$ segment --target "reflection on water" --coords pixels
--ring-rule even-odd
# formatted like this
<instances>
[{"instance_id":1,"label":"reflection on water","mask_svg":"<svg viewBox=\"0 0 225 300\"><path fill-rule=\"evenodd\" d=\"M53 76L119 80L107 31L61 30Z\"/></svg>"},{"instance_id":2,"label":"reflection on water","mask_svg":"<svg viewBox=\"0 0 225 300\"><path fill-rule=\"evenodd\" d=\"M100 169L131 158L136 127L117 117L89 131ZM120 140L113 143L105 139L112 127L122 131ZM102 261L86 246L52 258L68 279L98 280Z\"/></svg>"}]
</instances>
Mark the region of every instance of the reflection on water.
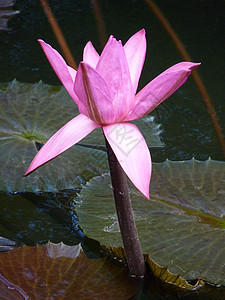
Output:
<instances>
[{"instance_id":1,"label":"reflection on water","mask_svg":"<svg viewBox=\"0 0 225 300\"><path fill-rule=\"evenodd\" d=\"M53 242L57 243L61 241L69 245L73 245L79 243L84 235L77 224L77 218L75 214L72 210L68 210L63 204L59 202L59 198L63 200L64 203L73 200L76 193L75 191L67 191L66 193L62 192L54 194L40 193L42 194L24 193L11 194L0 192L0 235L16 241L18 246L24 243L27 245L33 245L46 243L50 240Z\"/></svg>"}]
</instances>

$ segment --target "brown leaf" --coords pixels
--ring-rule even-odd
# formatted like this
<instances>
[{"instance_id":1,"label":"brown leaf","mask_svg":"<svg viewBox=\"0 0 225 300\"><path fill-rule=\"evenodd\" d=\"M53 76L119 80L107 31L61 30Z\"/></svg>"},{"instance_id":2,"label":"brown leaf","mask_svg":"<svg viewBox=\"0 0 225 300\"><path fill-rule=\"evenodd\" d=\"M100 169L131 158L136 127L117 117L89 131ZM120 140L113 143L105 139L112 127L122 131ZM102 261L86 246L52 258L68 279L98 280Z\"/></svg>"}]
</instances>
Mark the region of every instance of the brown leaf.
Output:
<instances>
[{"instance_id":1,"label":"brown leaf","mask_svg":"<svg viewBox=\"0 0 225 300\"><path fill-rule=\"evenodd\" d=\"M1 300L17 300L28 299L28 295L20 288L14 285L7 280L7 279L0 275L0 296Z\"/></svg>"},{"instance_id":2,"label":"brown leaf","mask_svg":"<svg viewBox=\"0 0 225 300\"><path fill-rule=\"evenodd\" d=\"M137 284L135 280L129 277L127 268L118 265L111 262L107 257L96 259L88 259L82 250L80 246L64 246L62 243L56 244L49 243L43 247L38 245L34 247L24 246L11 251L0 254L0 273L12 284L18 286L32 299L48 299L51 297L57 299L128 299L136 292ZM0 290L0 299L7 299L2 297L2 290ZM16 299L24 299L19 297ZM9 297L8 299L15 299Z\"/></svg>"}]
</instances>

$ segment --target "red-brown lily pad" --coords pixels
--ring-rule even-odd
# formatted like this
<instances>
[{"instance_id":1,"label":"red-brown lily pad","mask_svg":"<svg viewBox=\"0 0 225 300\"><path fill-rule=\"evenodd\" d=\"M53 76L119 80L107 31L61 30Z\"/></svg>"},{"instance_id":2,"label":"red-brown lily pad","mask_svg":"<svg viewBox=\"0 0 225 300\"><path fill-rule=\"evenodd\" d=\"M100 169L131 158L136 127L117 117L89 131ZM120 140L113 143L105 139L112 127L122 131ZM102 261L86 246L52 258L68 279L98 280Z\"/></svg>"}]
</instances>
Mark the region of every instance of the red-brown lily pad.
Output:
<instances>
[{"instance_id":1,"label":"red-brown lily pad","mask_svg":"<svg viewBox=\"0 0 225 300\"><path fill-rule=\"evenodd\" d=\"M123 248L119 247L107 247L102 245L102 252L108 255L101 258L90 259L84 253L80 245L72 246L68 246L62 243L54 244L50 242L43 246L38 245L34 247L23 246L7 252L0 254L0 299L65 299L69 300L76 299L116 299L164 299L167 297L174 299L190 296L195 296L195 299L223 299L224 291L224 287L218 287L205 283L201 280L196 280L190 283L186 281L179 275L173 274L168 271L167 267L162 267L152 261L148 255L145 258L147 269L146 275L143 279L133 278L129 276L128 270L125 264L125 253Z\"/></svg>"},{"instance_id":2,"label":"red-brown lily pad","mask_svg":"<svg viewBox=\"0 0 225 300\"><path fill-rule=\"evenodd\" d=\"M123 267L111 262L107 257L96 259L90 259L85 255L80 246L66 246L63 244L52 244L50 243L45 246L40 246L32 247L24 246L8 252L0 254L0 274L14 286L20 287L23 292L29 296L29 299L122 299L128 299L136 292L138 285L135 280L129 277L127 268ZM0 291L0 299L1 297L1 289Z\"/></svg>"},{"instance_id":3,"label":"red-brown lily pad","mask_svg":"<svg viewBox=\"0 0 225 300\"><path fill-rule=\"evenodd\" d=\"M8 295L8 299L17 299L13 296L18 294L18 299L50 299L129 299L137 293L143 283L143 279L136 279L129 276L128 270L124 263L124 250L121 248L111 248L103 247L105 252L109 254L102 258L90 259L86 256L79 244L75 246L68 246L62 243L57 244L49 243L43 246L38 245L34 247L23 246L12 251L5 252L0 255L0 287L4 287L0 292L0 299L7 299L2 296ZM146 256L146 261L155 275L150 277L146 274L146 280L150 280L148 290L153 283L157 286L156 291L160 285L162 289L159 293L173 294L177 292L184 294L196 289L204 287L204 282L199 281L192 285L188 283L178 275L172 274L165 268L161 267L156 264ZM116 257L122 261L120 262L116 261L111 258ZM173 284L168 285L168 281ZM167 289L166 293L163 289Z\"/></svg>"}]
</instances>

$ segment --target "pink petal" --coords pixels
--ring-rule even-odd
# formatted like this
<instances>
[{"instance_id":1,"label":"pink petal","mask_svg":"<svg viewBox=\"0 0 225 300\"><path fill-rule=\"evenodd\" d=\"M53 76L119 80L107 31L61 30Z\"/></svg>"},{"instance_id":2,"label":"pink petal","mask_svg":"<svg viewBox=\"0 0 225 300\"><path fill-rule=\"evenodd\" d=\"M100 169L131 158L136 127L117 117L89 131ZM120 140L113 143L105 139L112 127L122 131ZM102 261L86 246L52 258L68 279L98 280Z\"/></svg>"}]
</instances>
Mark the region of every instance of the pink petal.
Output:
<instances>
[{"instance_id":1,"label":"pink petal","mask_svg":"<svg viewBox=\"0 0 225 300\"><path fill-rule=\"evenodd\" d=\"M107 85L103 78L89 65L83 62L79 65L75 81L74 89L76 94L81 101L82 99L82 104L79 105L79 111L94 121L100 124L109 124L114 122L114 113L113 108L112 101L110 97L110 93Z\"/></svg>"},{"instance_id":2,"label":"pink petal","mask_svg":"<svg viewBox=\"0 0 225 300\"><path fill-rule=\"evenodd\" d=\"M48 44L46 43L42 40L38 40L44 51L52 67L60 80L76 104L78 104L79 100L78 100L76 95L74 92L73 87L76 74L76 70L75 70L67 65L65 61L59 53Z\"/></svg>"},{"instance_id":3,"label":"pink petal","mask_svg":"<svg viewBox=\"0 0 225 300\"><path fill-rule=\"evenodd\" d=\"M72 78L73 82L74 83L76 75L76 73L77 71L71 67L67 65L67 67L69 71Z\"/></svg>"},{"instance_id":4,"label":"pink petal","mask_svg":"<svg viewBox=\"0 0 225 300\"><path fill-rule=\"evenodd\" d=\"M83 60L84 62L89 64L90 65L95 69L100 57L98 53L96 51L91 42L89 41L86 45L83 52Z\"/></svg>"},{"instance_id":5,"label":"pink petal","mask_svg":"<svg viewBox=\"0 0 225 300\"><path fill-rule=\"evenodd\" d=\"M130 76L130 73L124 49L120 41L116 41L116 39L111 36L108 41L102 53L98 63L96 67L96 71L101 75L107 84L110 92L111 98L113 102L113 108L115 113L116 121L120 121L125 118L129 111L134 107L135 101L134 95L135 95L133 87Z\"/></svg>"},{"instance_id":6,"label":"pink petal","mask_svg":"<svg viewBox=\"0 0 225 300\"><path fill-rule=\"evenodd\" d=\"M146 50L146 42L145 31L146 30L142 29L131 37L124 46L125 53L127 58L131 78L135 94L137 89L139 80L143 66L145 58Z\"/></svg>"},{"instance_id":7,"label":"pink petal","mask_svg":"<svg viewBox=\"0 0 225 300\"><path fill-rule=\"evenodd\" d=\"M145 197L149 199L149 188L152 164L149 150L144 138L138 129L134 124L128 123L122 123L102 127L106 137L120 164L125 172L129 178L137 188L142 192Z\"/></svg>"},{"instance_id":8,"label":"pink petal","mask_svg":"<svg viewBox=\"0 0 225 300\"><path fill-rule=\"evenodd\" d=\"M142 117L150 112L156 108L159 104L165 100L176 91L179 87L185 83L192 70L196 69L201 63L181 62L173 66L162 73L144 87L136 96L136 104L134 108L125 120L125 121L129 121L137 119Z\"/></svg>"},{"instance_id":9,"label":"pink petal","mask_svg":"<svg viewBox=\"0 0 225 300\"><path fill-rule=\"evenodd\" d=\"M85 116L81 114L74 118L65 125L54 134L39 151L33 160L26 173L25 172L25 176L29 174L42 165L51 160L74 145L86 136L96 128L100 127L98 124L92 121Z\"/></svg>"}]
</instances>

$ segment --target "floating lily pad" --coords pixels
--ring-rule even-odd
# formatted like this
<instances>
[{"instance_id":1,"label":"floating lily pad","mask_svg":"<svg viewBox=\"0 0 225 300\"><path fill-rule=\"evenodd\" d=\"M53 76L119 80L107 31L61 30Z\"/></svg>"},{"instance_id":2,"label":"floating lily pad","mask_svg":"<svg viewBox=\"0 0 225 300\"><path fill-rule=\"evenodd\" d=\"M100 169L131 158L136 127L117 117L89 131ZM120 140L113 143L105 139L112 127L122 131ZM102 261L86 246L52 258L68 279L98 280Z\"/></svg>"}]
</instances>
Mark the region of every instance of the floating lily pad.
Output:
<instances>
[{"instance_id":1,"label":"floating lily pad","mask_svg":"<svg viewBox=\"0 0 225 300\"><path fill-rule=\"evenodd\" d=\"M130 184L130 191L135 217L140 239L144 253L148 253L153 259L162 265L168 265L170 271L181 274L185 278L201 278L216 283L225 284L225 258L224 254L225 244L225 162L214 161L210 159L203 162L192 160L179 162L167 161L158 164L154 163L150 189L150 201L146 199ZM80 199L77 203L76 211L80 220L79 224L89 236L96 239L105 244L122 245L121 237L115 211L110 178L107 173L90 180L82 190L80 195Z\"/></svg>"},{"instance_id":2,"label":"floating lily pad","mask_svg":"<svg viewBox=\"0 0 225 300\"><path fill-rule=\"evenodd\" d=\"M205 282L200 279L196 279L194 280L194 284L189 283L178 274L174 274L169 271L167 266L165 267L161 266L152 260L149 255L144 255L144 259L146 263L147 267L147 269L150 268L150 271L152 275L156 278L160 280L164 283L168 283L185 289L188 290L195 290L196 288L200 288L205 287ZM126 255L124 248L122 247L109 246L101 245L105 252L109 254L109 256L115 258L119 260L123 263L127 264ZM147 272L148 274L148 269Z\"/></svg>"},{"instance_id":3,"label":"floating lily pad","mask_svg":"<svg viewBox=\"0 0 225 300\"><path fill-rule=\"evenodd\" d=\"M2 253L0 256L0 272L11 284L11 286L17 286L32 299L101 299L129 299L136 291L138 287L138 282L128 276L128 270L113 263L106 257L97 259L88 259L79 245L75 246L67 246L61 243L56 245L50 243L45 246L41 246L31 247L25 246L16 249L11 252Z\"/></svg>"},{"instance_id":4,"label":"floating lily pad","mask_svg":"<svg viewBox=\"0 0 225 300\"><path fill-rule=\"evenodd\" d=\"M49 298L60 299L132 299L143 296L143 299L165 299L165 297L194 296L213 296L220 300L225 288L217 289L200 280L192 285L177 275L169 273L167 269L160 267L146 257L146 262L150 264L154 274L147 272L144 280L129 277L127 266L126 268L122 261L119 263L112 259L111 255L121 257L123 261L124 251L121 247L108 249L111 252L106 256L94 259L89 259L84 253L80 245L74 246L68 246L62 243L54 244L49 242L48 245L31 247L25 246L15 249L13 251L0 254L0 295L1 299L25 299L32 298L45 299ZM163 277L167 282L158 279L157 277ZM14 295L18 293L18 298Z\"/></svg>"},{"instance_id":5,"label":"floating lily pad","mask_svg":"<svg viewBox=\"0 0 225 300\"><path fill-rule=\"evenodd\" d=\"M22 177L37 152L37 148L35 142L44 142L62 126L79 113L77 107L64 88L47 85L41 82L34 84L21 83L14 81L8 84L4 83L0 85L0 102L1 106L0 123L0 140L1 144L0 153L0 189L8 192L17 191L50 191L80 187L85 181L108 170L108 165L106 155L104 149L104 139L101 129L97 129L87 137L82 140L80 145L76 145L26 178ZM143 132L149 145L154 146L162 146L159 136L160 132L160 126L154 123L153 117L147 116L141 120L137 120L139 129Z\"/></svg>"},{"instance_id":6,"label":"floating lily pad","mask_svg":"<svg viewBox=\"0 0 225 300\"><path fill-rule=\"evenodd\" d=\"M147 271L146 275L144 279L131 278L128 273L128 270L123 261L125 254L123 248L119 247L108 248L104 247L104 251L108 251L108 255L100 258L91 259L86 256L79 244L75 246L68 246L62 243L54 244L49 242L48 245L31 247L25 246L0 254L0 299L7 299L48 299L108 299L114 300L123 299L182 299L192 297L195 299L223 299L224 291L224 287L219 288L211 284L205 283L201 280L190 283L184 280L178 275L172 274L164 267L160 267L147 257L144 257L152 272ZM111 258L115 256L121 259L121 263Z\"/></svg>"}]
</instances>

